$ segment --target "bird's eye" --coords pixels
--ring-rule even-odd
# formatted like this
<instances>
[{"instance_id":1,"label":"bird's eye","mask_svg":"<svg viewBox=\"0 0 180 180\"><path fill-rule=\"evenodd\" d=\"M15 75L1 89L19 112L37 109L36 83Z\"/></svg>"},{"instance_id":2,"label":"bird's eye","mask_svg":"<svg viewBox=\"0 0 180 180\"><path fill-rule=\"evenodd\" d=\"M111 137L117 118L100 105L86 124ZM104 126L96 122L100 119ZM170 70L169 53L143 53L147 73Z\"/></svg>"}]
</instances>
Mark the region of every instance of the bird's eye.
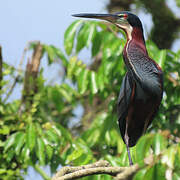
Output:
<instances>
[{"instance_id":1,"label":"bird's eye","mask_svg":"<svg viewBox=\"0 0 180 180\"><path fill-rule=\"evenodd\" d=\"M128 15L126 14L123 15L124 19L127 19Z\"/></svg>"},{"instance_id":2,"label":"bird's eye","mask_svg":"<svg viewBox=\"0 0 180 180\"><path fill-rule=\"evenodd\" d=\"M119 18L123 19L127 19L128 15L126 14L118 14Z\"/></svg>"}]
</instances>

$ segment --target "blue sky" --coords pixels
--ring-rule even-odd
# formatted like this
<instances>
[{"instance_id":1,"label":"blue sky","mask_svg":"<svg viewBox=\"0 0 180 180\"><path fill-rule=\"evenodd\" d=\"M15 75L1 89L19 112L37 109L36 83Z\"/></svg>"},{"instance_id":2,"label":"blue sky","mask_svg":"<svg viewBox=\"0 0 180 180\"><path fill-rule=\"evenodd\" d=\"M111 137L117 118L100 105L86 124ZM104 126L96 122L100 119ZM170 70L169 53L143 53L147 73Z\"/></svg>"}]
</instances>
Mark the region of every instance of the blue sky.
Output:
<instances>
[{"instance_id":1,"label":"blue sky","mask_svg":"<svg viewBox=\"0 0 180 180\"><path fill-rule=\"evenodd\" d=\"M82 12L97 12L101 13L106 12L105 7L107 0L93 0L89 1L85 0L31 0L27 1L23 0L5 0L1 2L0 11L0 43L3 49L3 56L5 61L14 66L18 67L23 50L26 46L27 42L35 40L40 40L42 43L53 44L63 49L63 36L65 30L71 22L75 20L71 15L72 14ZM55 65L47 68L46 62L42 62L42 66L46 68L44 72L47 78L57 73L59 67ZM151 21L151 17L140 12L140 17L144 23L145 31L152 25ZM39 180L42 178L30 168L25 180L35 179ZM20 98L20 88L16 88L11 100ZM173 48L176 52L180 45L180 41L177 41ZM172 1L168 1L171 2L171 6L174 6ZM86 57L85 52L83 56ZM177 12L179 10L175 9Z\"/></svg>"}]
</instances>

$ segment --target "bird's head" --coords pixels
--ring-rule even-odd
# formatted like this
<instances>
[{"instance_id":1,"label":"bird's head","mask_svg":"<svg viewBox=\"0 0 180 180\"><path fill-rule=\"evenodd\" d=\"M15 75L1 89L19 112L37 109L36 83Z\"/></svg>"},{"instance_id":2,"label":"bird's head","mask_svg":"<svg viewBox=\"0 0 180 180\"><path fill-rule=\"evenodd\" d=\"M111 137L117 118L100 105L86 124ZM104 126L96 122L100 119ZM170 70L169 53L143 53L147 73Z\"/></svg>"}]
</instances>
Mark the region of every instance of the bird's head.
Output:
<instances>
[{"instance_id":1,"label":"bird's head","mask_svg":"<svg viewBox=\"0 0 180 180\"><path fill-rule=\"evenodd\" d=\"M139 30L143 33L143 30L141 22L139 18L135 15L131 13L126 11L123 11L118 13L112 14L95 14L87 13L75 14L72 16L86 18L91 18L105 20L110 22L120 28L124 30L126 33L128 37L128 39L131 39L132 33L134 29L138 29Z\"/></svg>"}]
</instances>

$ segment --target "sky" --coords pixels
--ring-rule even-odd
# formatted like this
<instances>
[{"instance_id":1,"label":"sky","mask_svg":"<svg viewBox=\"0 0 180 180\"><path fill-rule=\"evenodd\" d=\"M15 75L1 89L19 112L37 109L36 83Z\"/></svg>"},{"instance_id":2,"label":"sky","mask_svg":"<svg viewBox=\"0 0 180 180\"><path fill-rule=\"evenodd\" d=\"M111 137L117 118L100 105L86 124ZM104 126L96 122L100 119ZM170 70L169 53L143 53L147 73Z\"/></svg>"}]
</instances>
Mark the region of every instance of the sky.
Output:
<instances>
[{"instance_id":1,"label":"sky","mask_svg":"<svg viewBox=\"0 0 180 180\"><path fill-rule=\"evenodd\" d=\"M4 61L18 68L23 51L25 47L29 41L39 40L43 43L55 45L63 50L63 36L65 31L69 24L76 20L70 15L73 14L83 12L89 12L106 13L106 8L107 0L90 0L92 1L84 0L25 0L5 0L1 1L0 12L0 44L3 49L3 55ZM47 79L55 75L60 67L55 65L48 67L45 59L43 59L42 66L45 67L44 74ZM140 11L140 18L143 22L146 33L147 34L148 29L152 26L151 17L150 15L146 15ZM26 180L30 180L34 179L41 180L42 178L37 173L33 171L33 168L29 168L28 175L26 176ZM21 94L20 87L16 87L14 94L10 98L10 100L19 99ZM173 45L173 50L177 51L180 46L180 41L178 41ZM173 1L169 0L169 4L174 7ZM82 56L86 58L87 51L86 50ZM46 171L49 172L48 167L45 167ZM178 12L179 10L174 8L174 10ZM26 61L24 65L25 68Z\"/></svg>"}]
</instances>

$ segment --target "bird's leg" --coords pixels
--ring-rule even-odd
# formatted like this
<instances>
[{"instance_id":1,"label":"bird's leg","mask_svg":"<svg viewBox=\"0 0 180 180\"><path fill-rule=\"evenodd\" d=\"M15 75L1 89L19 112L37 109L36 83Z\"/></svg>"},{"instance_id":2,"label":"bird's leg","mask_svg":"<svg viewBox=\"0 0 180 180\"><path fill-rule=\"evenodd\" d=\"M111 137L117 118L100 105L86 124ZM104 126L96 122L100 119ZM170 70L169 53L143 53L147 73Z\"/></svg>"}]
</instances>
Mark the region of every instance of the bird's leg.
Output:
<instances>
[{"instance_id":1,"label":"bird's leg","mask_svg":"<svg viewBox=\"0 0 180 180\"><path fill-rule=\"evenodd\" d=\"M130 152L129 145L129 137L127 133L127 126L126 124L125 138L125 142L128 154L129 162L130 166L133 165L133 164Z\"/></svg>"}]
</instances>

